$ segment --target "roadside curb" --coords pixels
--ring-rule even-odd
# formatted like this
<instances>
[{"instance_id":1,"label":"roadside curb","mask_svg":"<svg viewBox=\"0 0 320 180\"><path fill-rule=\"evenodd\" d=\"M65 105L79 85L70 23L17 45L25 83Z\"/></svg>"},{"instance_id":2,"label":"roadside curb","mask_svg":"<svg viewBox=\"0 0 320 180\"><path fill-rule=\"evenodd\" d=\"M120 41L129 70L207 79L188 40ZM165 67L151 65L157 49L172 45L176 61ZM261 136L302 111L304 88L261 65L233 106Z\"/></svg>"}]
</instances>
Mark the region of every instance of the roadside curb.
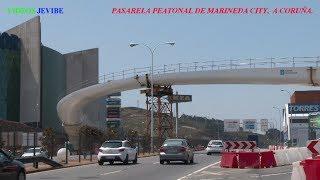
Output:
<instances>
[{"instance_id":1,"label":"roadside curb","mask_svg":"<svg viewBox=\"0 0 320 180\"><path fill-rule=\"evenodd\" d=\"M94 161L92 162L83 164L79 164L70 166L54 167L52 167L44 169L40 169L29 171L26 172L26 174L38 173L39 172L47 171L59 169L70 168L80 166L89 165L97 163L98 162L94 162Z\"/></svg>"},{"instance_id":2,"label":"roadside curb","mask_svg":"<svg viewBox=\"0 0 320 180\"><path fill-rule=\"evenodd\" d=\"M93 161L88 163L82 164L78 164L70 166L54 167L47 168L43 169L38 169L30 171L27 171L26 174L38 173L39 172L47 171L59 169L69 168L81 166L94 164L98 162L97 161ZM146 154L145 155L141 155L137 156L140 158L149 157L157 156L159 154L150 154L146 155Z\"/></svg>"}]
</instances>

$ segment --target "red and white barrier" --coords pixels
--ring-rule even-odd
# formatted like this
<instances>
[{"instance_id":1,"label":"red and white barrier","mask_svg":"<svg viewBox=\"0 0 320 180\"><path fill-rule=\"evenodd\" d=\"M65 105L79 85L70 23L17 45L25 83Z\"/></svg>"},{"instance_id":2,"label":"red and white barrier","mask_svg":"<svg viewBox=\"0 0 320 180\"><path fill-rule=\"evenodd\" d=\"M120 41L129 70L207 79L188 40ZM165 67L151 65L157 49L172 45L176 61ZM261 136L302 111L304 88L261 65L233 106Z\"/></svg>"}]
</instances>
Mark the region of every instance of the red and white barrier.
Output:
<instances>
[{"instance_id":1,"label":"red and white barrier","mask_svg":"<svg viewBox=\"0 0 320 180\"><path fill-rule=\"evenodd\" d=\"M319 172L320 166L320 155L319 157L320 149L320 140L312 140L307 143L307 147L305 148L300 148L297 155L301 157L310 156L308 155L312 154L312 158L308 158L302 161L294 162L293 165L291 180L319 180L320 178L320 170Z\"/></svg>"},{"instance_id":2,"label":"red and white barrier","mask_svg":"<svg viewBox=\"0 0 320 180\"><path fill-rule=\"evenodd\" d=\"M269 145L269 150L277 150L286 149L287 147L286 146L278 145Z\"/></svg>"},{"instance_id":3,"label":"red and white barrier","mask_svg":"<svg viewBox=\"0 0 320 180\"><path fill-rule=\"evenodd\" d=\"M295 162L291 165L293 165L292 175L291 176L291 180L306 180L306 176L304 172L303 166L299 163L301 162Z\"/></svg>"},{"instance_id":4,"label":"red and white barrier","mask_svg":"<svg viewBox=\"0 0 320 180\"><path fill-rule=\"evenodd\" d=\"M267 168L274 167L276 166L276 162L275 160L273 151L257 152L246 152L242 151L244 152L222 152L221 157L221 161L220 166L226 168L248 168L246 167L253 168Z\"/></svg>"}]
</instances>

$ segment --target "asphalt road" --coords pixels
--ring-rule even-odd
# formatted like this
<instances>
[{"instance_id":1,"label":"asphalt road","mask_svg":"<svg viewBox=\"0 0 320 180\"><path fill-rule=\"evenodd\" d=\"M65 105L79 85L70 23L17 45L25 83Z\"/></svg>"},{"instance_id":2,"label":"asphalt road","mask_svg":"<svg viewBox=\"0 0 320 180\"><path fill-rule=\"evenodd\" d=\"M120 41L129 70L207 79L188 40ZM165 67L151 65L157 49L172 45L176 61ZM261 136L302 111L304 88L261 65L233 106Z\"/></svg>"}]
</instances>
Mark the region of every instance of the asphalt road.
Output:
<instances>
[{"instance_id":1,"label":"asphalt road","mask_svg":"<svg viewBox=\"0 0 320 180\"><path fill-rule=\"evenodd\" d=\"M291 180L292 166L284 166L272 168L258 169L249 169L251 168L244 169L240 169L222 168L217 164L215 165L214 165L204 169L184 178L183 180Z\"/></svg>"},{"instance_id":2,"label":"asphalt road","mask_svg":"<svg viewBox=\"0 0 320 180\"><path fill-rule=\"evenodd\" d=\"M138 158L138 164L133 164L123 165L121 162L113 165L106 163L102 167L97 164L87 165L77 167L53 170L30 174L27 175L27 180L94 180L98 179L113 180L210 180L285 180L290 180L292 168L291 166L286 166L273 168L259 169L240 169L222 168L219 166L220 159L220 155L213 155L209 156L205 154L195 154L195 164L185 165L182 163L175 163L160 165L157 157Z\"/></svg>"},{"instance_id":3,"label":"asphalt road","mask_svg":"<svg viewBox=\"0 0 320 180\"><path fill-rule=\"evenodd\" d=\"M83 180L88 179L93 180L97 179L124 180L173 180L184 178L193 174L199 170L211 165L220 161L220 156L218 155L209 156L205 154L196 154L194 159L196 163L188 165L184 165L183 163L175 163L160 165L157 157L138 158L138 164L132 164L124 165L120 163L112 165L105 163L104 166L100 166L97 164L81 166L77 167L60 169L30 174L27 175L27 180L52 180L50 179L59 180Z\"/></svg>"}]
</instances>

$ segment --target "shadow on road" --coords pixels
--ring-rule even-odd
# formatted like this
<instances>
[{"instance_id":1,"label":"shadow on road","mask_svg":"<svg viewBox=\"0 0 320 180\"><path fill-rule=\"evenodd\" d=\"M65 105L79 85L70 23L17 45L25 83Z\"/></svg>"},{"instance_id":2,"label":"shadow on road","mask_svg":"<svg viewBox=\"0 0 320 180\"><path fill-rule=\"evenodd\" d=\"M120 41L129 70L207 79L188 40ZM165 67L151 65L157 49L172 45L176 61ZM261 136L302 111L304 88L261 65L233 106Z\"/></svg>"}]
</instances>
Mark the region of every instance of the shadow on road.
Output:
<instances>
[{"instance_id":1,"label":"shadow on road","mask_svg":"<svg viewBox=\"0 0 320 180\"><path fill-rule=\"evenodd\" d=\"M176 161L172 162L168 163L170 164L166 163L162 164L165 165L186 165L187 166L191 165L195 165L199 164L195 162L194 163L184 164L184 162L181 162Z\"/></svg>"},{"instance_id":2,"label":"shadow on road","mask_svg":"<svg viewBox=\"0 0 320 180\"><path fill-rule=\"evenodd\" d=\"M134 164L132 163L124 164L120 162L116 162L118 163L115 163L111 165L108 163L103 163L105 164L101 166L133 166L141 164L142 163L137 162L139 163Z\"/></svg>"}]
</instances>

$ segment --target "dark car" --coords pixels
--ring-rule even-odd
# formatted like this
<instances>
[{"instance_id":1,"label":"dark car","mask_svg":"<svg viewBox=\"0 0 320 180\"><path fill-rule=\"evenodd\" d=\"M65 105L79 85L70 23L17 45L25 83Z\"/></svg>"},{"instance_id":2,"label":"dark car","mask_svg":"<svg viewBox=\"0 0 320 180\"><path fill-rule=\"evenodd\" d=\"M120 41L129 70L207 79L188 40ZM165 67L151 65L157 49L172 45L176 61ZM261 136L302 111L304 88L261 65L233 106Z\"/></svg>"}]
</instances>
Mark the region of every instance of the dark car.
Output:
<instances>
[{"instance_id":1,"label":"dark car","mask_svg":"<svg viewBox=\"0 0 320 180\"><path fill-rule=\"evenodd\" d=\"M3 180L25 180L26 178L26 173L24 165L20 162L15 160L10 156L7 154L2 150L0 150L0 179Z\"/></svg>"},{"instance_id":2,"label":"dark car","mask_svg":"<svg viewBox=\"0 0 320 180\"><path fill-rule=\"evenodd\" d=\"M164 164L165 160L169 165L170 161L182 161L186 164L190 163L194 163L194 156L193 147L189 145L189 143L184 139L167 139L163 144L160 149L159 160L160 158L160 164Z\"/></svg>"}]
</instances>

